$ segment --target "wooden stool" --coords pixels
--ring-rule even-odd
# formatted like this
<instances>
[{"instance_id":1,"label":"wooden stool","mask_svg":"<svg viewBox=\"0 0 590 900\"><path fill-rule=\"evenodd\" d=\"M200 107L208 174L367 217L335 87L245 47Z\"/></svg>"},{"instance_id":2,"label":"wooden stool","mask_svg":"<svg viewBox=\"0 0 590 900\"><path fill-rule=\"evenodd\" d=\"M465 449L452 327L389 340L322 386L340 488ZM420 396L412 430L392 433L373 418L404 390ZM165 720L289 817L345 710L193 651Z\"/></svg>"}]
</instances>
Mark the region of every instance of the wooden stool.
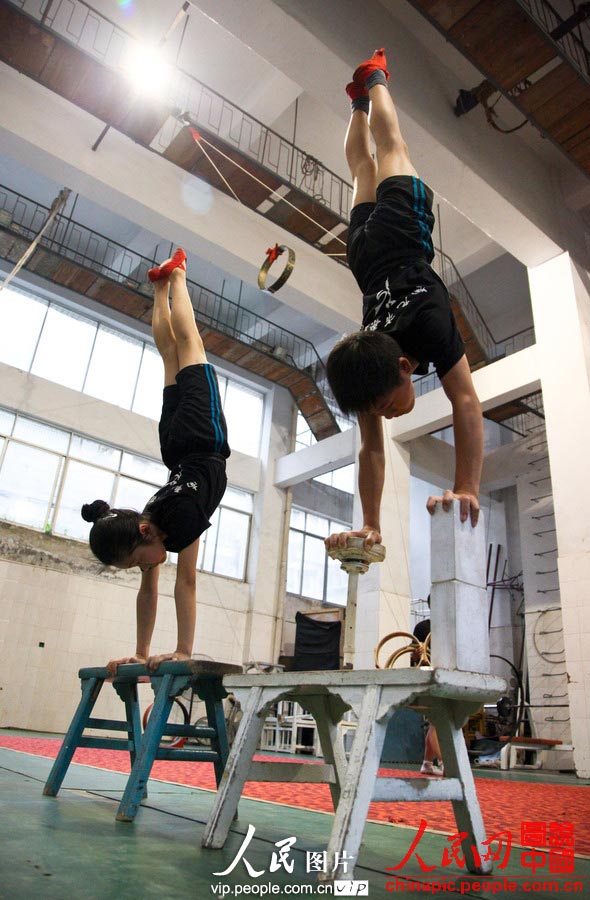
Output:
<instances>
[{"instance_id":1,"label":"wooden stool","mask_svg":"<svg viewBox=\"0 0 590 900\"><path fill-rule=\"evenodd\" d=\"M486 860L485 833L461 726L482 704L496 699L506 688L505 680L495 676L422 667L402 670L333 671L327 672L300 672L226 677L225 688L231 690L242 705L243 717L202 841L204 847L221 848L225 843L245 781L320 782L330 784L335 816L327 852L328 873L345 851L356 860L360 846L370 802L447 800L452 802L459 832L466 832L463 846L469 871L481 873L491 872L491 862ZM436 727L448 777L438 780L423 778L378 778L378 770L388 724L396 709L404 706L414 708L427 715ZM274 703L280 700L294 700L315 718L325 764L252 762L265 720ZM345 754L339 723L349 708L359 717L349 760ZM355 876L350 866L342 879L349 880Z\"/></svg>"},{"instance_id":2,"label":"wooden stool","mask_svg":"<svg viewBox=\"0 0 590 900\"><path fill-rule=\"evenodd\" d=\"M561 740L542 739L531 737L514 737L508 739L502 748L500 756L502 770L508 770L512 768L533 768L535 769L544 768L546 763L546 751L556 749L570 750L571 746L564 746ZM516 754L517 750L527 750L535 753L535 763L531 765L516 762Z\"/></svg>"},{"instance_id":3,"label":"wooden stool","mask_svg":"<svg viewBox=\"0 0 590 900\"><path fill-rule=\"evenodd\" d=\"M80 669L82 697L46 783L43 792L47 797L57 795L77 746L129 750L132 767L116 816L119 821L133 821L143 797L147 796L146 787L154 760L159 759L212 762L215 770L216 784L220 782L229 751L222 700L228 695L221 682L224 675L241 673L242 667L209 661L189 660L163 662L154 673L141 664L120 665L115 679L110 679L106 667ZM205 704L208 726L168 724L168 717L175 697L191 687ZM126 721L97 719L90 716L104 682L109 680L125 704ZM154 705L142 738L137 690L137 683L150 681L155 694ZM209 738L211 748L177 749L162 747L160 742L163 735ZM107 737L84 736L85 728L127 732L127 740Z\"/></svg>"}]
</instances>

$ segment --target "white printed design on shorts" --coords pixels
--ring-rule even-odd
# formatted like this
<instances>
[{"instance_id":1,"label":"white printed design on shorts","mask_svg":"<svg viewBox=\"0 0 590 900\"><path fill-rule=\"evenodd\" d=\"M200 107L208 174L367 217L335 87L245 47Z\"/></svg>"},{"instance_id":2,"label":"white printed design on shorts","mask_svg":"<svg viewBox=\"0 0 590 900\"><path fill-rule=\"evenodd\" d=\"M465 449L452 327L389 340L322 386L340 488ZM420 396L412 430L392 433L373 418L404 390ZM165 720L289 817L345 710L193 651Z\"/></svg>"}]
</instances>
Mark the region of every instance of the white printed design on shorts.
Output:
<instances>
[{"instance_id":1,"label":"white printed design on shorts","mask_svg":"<svg viewBox=\"0 0 590 900\"><path fill-rule=\"evenodd\" d=\"M385 301L386 308L390 306L393 301L391 299L391 293L389 283L389 278L386 279L384 290L379 291L376 295L376 300L381 302Z\"/></svg>"},{"instance_id":2,"label":"white printed design on shorts","mask_svg":"<svg viewBox=\"0 0 590 900\"><path fill-rule=\"evenodd\" d=\"M389 282L389 278L386 278L384 289L376 293L376 300L380 302L376 306L375 311L379 312L383 306L387 310L393 306L395 308L387 313L383 325L380 317L375 319L370 323L361 329L365 331L375 331L381 328L389 328L395 321L399 313L411 303L411 299L415 296L423 293L427 293L427 289L422 286L416 288L402 299L398 301L392 300Z\"/></svg>"}]
</instances>

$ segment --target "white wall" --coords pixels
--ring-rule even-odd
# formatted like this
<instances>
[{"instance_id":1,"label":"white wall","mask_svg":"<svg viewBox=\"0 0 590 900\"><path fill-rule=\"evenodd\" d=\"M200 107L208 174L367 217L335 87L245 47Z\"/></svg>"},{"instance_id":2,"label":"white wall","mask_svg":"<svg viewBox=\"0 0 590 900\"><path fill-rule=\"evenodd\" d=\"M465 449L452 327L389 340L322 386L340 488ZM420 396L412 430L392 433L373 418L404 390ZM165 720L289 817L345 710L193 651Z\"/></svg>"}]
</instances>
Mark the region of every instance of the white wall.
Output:
<instances>
[{"instance_id":1,"label":"white wall","mask_svg":"<svg viewBox=\"0 0 590 900\"><path fill-rule=\"evenodd\" d=\"M0 558L0 726L54 732L66 731L80 698L78 671L81 667L105 665L109 659L132 653L135 647L135 600L138 584L138 575L110 577L71 574L40 565L29 565ZM248 603L248 585L199 572L197 584L197 624L194 652L221 661L241 664ZM170 566L161 579L158 615L151 648L154 653L168 652L176 647L176 619L173 595L175 567ZM121 718L121 702L114 691L103 690L96 715L111 718ZM150 690L142 690L144 705L152 701Z\"/></svg>"}]
</instances>

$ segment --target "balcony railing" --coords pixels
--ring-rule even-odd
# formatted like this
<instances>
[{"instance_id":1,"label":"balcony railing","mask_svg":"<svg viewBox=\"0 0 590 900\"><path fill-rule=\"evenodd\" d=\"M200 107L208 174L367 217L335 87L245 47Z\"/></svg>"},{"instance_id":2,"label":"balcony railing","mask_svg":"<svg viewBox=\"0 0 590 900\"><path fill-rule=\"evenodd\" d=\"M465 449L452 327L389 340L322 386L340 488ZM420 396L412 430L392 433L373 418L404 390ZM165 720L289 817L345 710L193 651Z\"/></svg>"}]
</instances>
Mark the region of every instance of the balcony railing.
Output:
<instances>
[{"instance_id":1,"label":"balcony railing","mask_svg":"<svg viewBox=\"0 0 590 900\"><path fill-rule=\"evenodd\" d=\"M202 127L217 135L245 155L333 212L347 223L349 218L353 187L313 157L178 67L173 67L173 77L165 100L173 107L189 110ZM15 6L67 41L122 74L125 58L133 46L138 44L137 39L82 0L8 0ZM85 247L82 257L92 259L104 253L105 274L116 279L134 276L139 283L146 280L147 268L154 263L70 221L69 232L58 237L59 244L72 253L78 244ZM440 250L436 250L433 266L457 300L490 361L535 342L532 330L523 334L512 350L512 342L518 334L497 345L452 260ZM152 148L163 152L183 126L171 115L151 144ZM423 393L439 385L436 375L428 375L418 390ZM313 349L309 362L299 367L316 371L317 352ZM332 400L325 376L320 374L318 384L325 388L331 409ZM544 0L521 0L528 5L550 6ZM209 309L216 305L203 298L200 302ZM213 318L221 327L222 321L214 310ZM64 229L63 217L59 217L57 228ZM225 310L231 322L234 315L229 308ZM299 357L287 349L288 355L296 361ZM36 232L40 229L33 223L30 228ZM263 332L263 327L255 327L256 332ZM284 346L280 342L272 346Z\"/></svg>"},{"instance_id":2,"label":"balcony railing","mask_svg":"<svg viewBox=\"0 0 590 900\"><path fill-rule=\"evenodd\" d=\"M341 423L348 421L339 410L328 383L325 368L314 346L308 341L195 282L187 281L187 287L199 322L250 346L310 376L316 384L332 414ZM40 242L41 246L130 290L151 295L152 289L146 274L156 262L98 233L62 214L57 216ZM0 226L21 235L29 242L37 235L47 218L49 208L0 185Z\"/></svg>"},{"instance_id":3,"label":"balcony railing","mask_svg":"<svg viewBox=\"0 0 590 900\"><path fill-rule=\"evenodd\" d=\"M203 128L218 136L235 149L333 212L343 220L348 220L353 187L312 156L177 66L171 65L172 74L164 100L169 107L189 111ZM125 61L131 50L139 44L136 38L82 0L8 0L14 5L68 42L123 75ZM163 153L184 125L170 115L150 146Z\"/></svg>"},{"instance_id":4,"label":"balcony railing","mask_svg":"<svg viewBox=\"0 0 590 900\"><path fill-rule=\"evenodd\" d=\"M531 327L514 334L499 342L495 342L493 352L489 358L489 362L493 362L520 351L535 344L535 335L534 328ZM421 396L431 391L441 387L441 383L435 371L415 379L414 384L415 391L417 396Z\"/></svg>"},{"instance_id":5,"label":"balcony railing","mask_svg":"<svg viewBox=\"0 0 590 900\"><path fill-rule=\"evenodd\" d=\"M433 261L433 267L447 287L456 299L488 359L493 359L496 355L496 347L493 337L481 315L469 291L451 258L441 251L435 248L435 257Z\"/></svg>"},{"instance_id":6,"label":"balcony railing","mask_svg":"<svg viewBox=\"0 0 590 900\"><path fill-rule=\"evenodd\" d=\"M554 8L548 0L515 0L521 7L534 21L553 41L559 55L568 60L585 80L590 84L590 55L582 40L572 31L557 39L553 38L552 32L564 22L563 18Z\"/></svg>"}]
</instances>

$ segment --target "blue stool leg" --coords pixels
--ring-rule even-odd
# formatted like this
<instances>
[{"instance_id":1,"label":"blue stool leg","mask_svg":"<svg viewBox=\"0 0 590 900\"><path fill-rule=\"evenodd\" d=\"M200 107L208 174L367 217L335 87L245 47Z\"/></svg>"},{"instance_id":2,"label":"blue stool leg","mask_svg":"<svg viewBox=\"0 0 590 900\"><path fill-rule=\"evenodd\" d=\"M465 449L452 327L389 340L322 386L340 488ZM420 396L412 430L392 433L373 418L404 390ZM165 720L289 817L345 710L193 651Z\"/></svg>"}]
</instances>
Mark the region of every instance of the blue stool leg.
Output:
<instances>
[{"instance_id":1,"label":"blue stool leg","mask_svg":"<svg viewBox=\"0 0 590 900\"><path fill-rule=\"evenodd\" d=\"M43 790L44 796L56 796L60 788L81 736L86 726L105 679L93 677L83 680L82 689L82 697L52 768Z\"/></svg>"},{"instance_id":2,"label":"blue stool leg","mask_svg":"<svg viewBox=\"0 0 590 900\"><path fill-rule=\"evenodd\" d=\"M229 755L229 749L225 719L222 701L208 691L203 692L209 726L215 729L216 736L211 739L212 748L217 752L218 757L214 764L214 768L217 788L218 787Z\"/></svg>"},{"instance_id":3,"label":"blue stool leg","mask_svg":"<svg viewBox=\"0 0 590 900\"><path fill-rule=\"evenodd\" d=\"M157 753L161 737L167 722L173 700L170 694L170 689L174 676L169 674L156 679L157 691L153 707L142 739L124 792L115 818L119 821L132 822L135 816L145 791L153 763Z\"/></svg>"},{"instance_id":4,"label":"blue stool leg","mask_svg":"<svg viewBox=\"0 0 590 900\"><path fill-rule=\"evenodd\" d=\"M142 738L141 718L138 697L137 681L121 683L114 681L113 686L125 705L130 757L132 769L135 762L137 754ZM145 790L143 796L144 800L147 796L147 790Z\"/></svg>"}]
</instances>

